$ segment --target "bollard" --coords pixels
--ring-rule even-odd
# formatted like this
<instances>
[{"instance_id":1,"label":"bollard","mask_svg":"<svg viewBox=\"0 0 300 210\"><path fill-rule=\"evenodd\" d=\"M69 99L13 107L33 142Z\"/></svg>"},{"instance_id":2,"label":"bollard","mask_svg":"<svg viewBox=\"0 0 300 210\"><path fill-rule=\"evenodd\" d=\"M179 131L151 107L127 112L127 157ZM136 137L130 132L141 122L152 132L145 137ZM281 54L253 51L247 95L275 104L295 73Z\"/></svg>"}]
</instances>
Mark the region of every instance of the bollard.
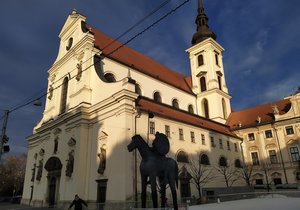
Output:
<instances>
[{"instance_id":1,"label":"bollard","mask_svg":"<svg viewBox=\"0 0 300 210\"><path fill-rule=\"evenodd\" d=\"M217 203L220 204L221 203L220 198L221 197L217 197Z\"/></svg>"}]
</instances>

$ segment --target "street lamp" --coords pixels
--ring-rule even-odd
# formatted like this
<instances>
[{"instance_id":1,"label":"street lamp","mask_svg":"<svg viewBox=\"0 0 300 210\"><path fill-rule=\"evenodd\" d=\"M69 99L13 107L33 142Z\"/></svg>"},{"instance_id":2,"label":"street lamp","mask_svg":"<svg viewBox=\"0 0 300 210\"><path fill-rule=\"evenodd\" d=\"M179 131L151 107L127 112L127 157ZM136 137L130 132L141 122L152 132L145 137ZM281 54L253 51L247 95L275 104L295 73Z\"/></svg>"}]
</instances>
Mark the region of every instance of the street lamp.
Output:
<instances>
[{"instance_id":1,"label":"street lamp","mask_svg":"<svg viewBox=\"0 0 300 210\"><path fill-rule=\"evenodd\" d=\"M9 139L6 134L7 125L8 121L9 114L14 111L27 105L33 103L33 105L38 106L42 106L41 98L39 98L34 100L33 100L25 104L18 106L15 108L11 110L6 110L4 111L3 124L1 129L0 144L0 162L1 160L2 154L5 153L9 152L9 145L5 145L8 141Z\"/></svg>"}]
</instances>

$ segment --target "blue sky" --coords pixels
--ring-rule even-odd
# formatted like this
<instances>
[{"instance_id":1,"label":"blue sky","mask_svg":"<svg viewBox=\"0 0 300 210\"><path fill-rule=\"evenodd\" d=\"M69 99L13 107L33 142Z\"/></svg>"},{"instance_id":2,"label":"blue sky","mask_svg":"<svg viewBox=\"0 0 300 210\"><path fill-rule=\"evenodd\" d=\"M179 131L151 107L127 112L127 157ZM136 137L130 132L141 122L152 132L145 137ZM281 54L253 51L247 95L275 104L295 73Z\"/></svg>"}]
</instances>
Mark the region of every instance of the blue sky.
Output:
<instances>
[{"instance_id":1,"label":"blue sky","mask_svg":"<svg viewBox=\"0 0 300 210\"><path fill-rule=\"evenodd\" d=\"M217 40L225 49L223 56L225 76L231 97L232 108L238 110L264 103L279 100L285 96L295 92L300 83L299 61L300 57L300 46L299 42L300 34L300 0L284 0L203 0L205 11L209 18L209 26L218 35ZM33 0L1 0L0 7L0 17L2 21L0 29L0 111L11 109L45 93L47 86L47 71L51 66L56 58L59 45L58 35L67 17L74 7L82 14L86 16L89 24L115 38L166 0L111 0L107 1L101 0L53 0L49 1ZM169 67L186 75L190 74L189 60L185 50L190 47L193 34L196 30L195 20L197 13L197 0L191 0L170 16L129 44L129 46L151 57ZM27 151L27 143L25 138L30 135L35 124L41 119L43 108L29 105L11 113L9 117L7 134L10 138L11 154ZM185 0L172 0L165 7L126 36L120 40L125 42L163 15Z\"/></svg>"}]
</instances>

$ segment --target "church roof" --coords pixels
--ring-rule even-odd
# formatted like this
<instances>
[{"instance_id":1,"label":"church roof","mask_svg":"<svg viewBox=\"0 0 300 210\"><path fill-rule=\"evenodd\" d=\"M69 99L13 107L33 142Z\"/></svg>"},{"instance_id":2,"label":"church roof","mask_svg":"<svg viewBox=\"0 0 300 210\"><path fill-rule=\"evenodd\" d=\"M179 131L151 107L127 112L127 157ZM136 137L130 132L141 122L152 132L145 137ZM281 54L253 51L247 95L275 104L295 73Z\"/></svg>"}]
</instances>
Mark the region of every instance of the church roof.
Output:
<instances>
[{"instance_id":1,"label":"church roof","mask_svg":"<svg viewBox=\"0 0 300 210\"><path fill-rule=\"evenodd\" d=\"M94 34L95 41L94 46L101 50L103 55L119 62L143 73L166 83L175 87L191 94L193 94L191 87L192 87L191 83L190 78L173 70L169 68L133 49L117 41L111 37L96 29L88 25L86 27L90 32Z\"/></svg>"},{"instance_id":2,"label":"church roof","mask_svg":"<svg viewBox=\"0 0 300 210\"><path fill-rule=\"evenodd\" d=\"M280 115L284 114L288 112L291 106L291 104L290 100L286 99L282 100L252 107L242 110L234 112L232 112L227 120L226 124L233 130L236 130L260 125L267 124L274 122L275 122L274 113L273 108L271 107L277 106Z\"/></svg>"},{"instance_id":3,"label":"church roof","mask_svg":"<svg viewBox=\"0 0 300 210\"><path fill-rule=\"evenodd\" d=\"M188 124L205 129L210 131L227 135L237 138L239 138L230 130L229 126L224 125L208 119L177 109L174 108L168 105L157 103L150 99L143 97L141 97L137 99L137 106L140 110L154 113L154 115L184 123Z\"/></svg>"}]
</instances>

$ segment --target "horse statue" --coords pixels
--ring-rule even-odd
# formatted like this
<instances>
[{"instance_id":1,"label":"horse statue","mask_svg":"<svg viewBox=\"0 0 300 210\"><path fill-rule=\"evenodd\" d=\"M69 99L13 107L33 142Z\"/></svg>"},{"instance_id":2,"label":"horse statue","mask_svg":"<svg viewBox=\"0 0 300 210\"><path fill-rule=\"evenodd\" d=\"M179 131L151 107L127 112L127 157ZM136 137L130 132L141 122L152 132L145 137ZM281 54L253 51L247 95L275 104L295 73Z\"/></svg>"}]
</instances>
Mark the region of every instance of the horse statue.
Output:
<instances>
[{"instance_id":1,"label":"horse statue","mask_svg":"<svg viewBox=\"0 0 300 210\"><path fill-rule=\"evenodd\" d=\"M158 176L160 185L161 193L161 208L165 208L166 186L168 183L171 190L174 210L178 210L176 190L178 186L178 167L177 163L174 159L166 157L165 155L169 150L169 141L165 135L157 132L156 134L156 138L153 142L153 147L151 148L144 140L140 135L136 135L132 137L132 141L127 147L129 152L131 152L137 148L142 158L140 165L140 170L142 185L142 208L146 208L146 194L148 176L150 180L153 208L158 208L157 194L156 185L156 179Z\"/></svg>"}]
</instances>

